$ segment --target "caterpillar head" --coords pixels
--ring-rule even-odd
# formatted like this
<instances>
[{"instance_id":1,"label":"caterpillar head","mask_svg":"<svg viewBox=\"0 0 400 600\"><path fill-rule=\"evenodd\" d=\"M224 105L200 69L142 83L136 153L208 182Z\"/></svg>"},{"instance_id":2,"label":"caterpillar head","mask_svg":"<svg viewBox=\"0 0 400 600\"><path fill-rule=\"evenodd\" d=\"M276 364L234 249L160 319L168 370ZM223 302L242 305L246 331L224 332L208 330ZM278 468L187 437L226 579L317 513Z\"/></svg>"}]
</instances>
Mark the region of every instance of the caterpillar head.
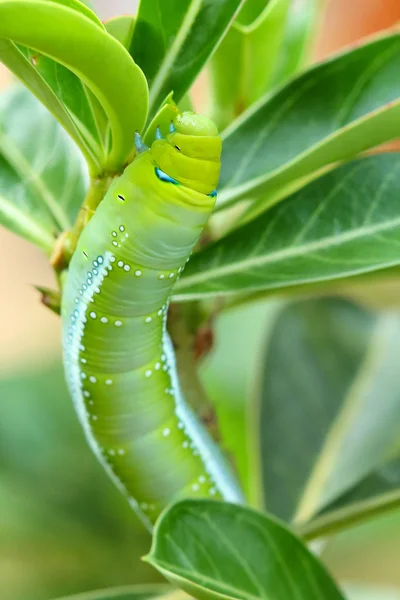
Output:
<instances>
[{"instance_id":1,"label":"caterpillar head","mask_svg":"<svg viewBox=\"0 0 400 600\"><path fill-rule=\"evenodd\" d=\"M213 122L206 117L189 112L185 112L176 117L171 126L170 132L165 139L156 139L150 148L154 161L161 171L184 186L205 194L209 194L214 191L217 185L220 171L220 158L222 146L222 141Z\"/></svg>"}]
</instances>

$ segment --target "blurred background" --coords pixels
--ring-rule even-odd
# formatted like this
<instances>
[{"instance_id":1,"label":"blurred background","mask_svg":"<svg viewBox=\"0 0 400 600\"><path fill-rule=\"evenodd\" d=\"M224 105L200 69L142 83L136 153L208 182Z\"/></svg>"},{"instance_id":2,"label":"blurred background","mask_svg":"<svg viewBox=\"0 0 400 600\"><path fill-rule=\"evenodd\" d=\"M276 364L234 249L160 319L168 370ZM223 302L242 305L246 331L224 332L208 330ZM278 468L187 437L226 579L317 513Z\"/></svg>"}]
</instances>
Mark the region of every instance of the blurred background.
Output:
<instances>
[{"instance_id":1,"label":"blurred background","mask_svg":"<svg viewBox=\"0 0 400 600\"><path fill-rule=\"evenodd\" d=\"M138 559L149 548L149 538L105 475L87 448L64 385L60 360L60 320L41 305L33 285L53 287L51 271L40 251L0 227L0 596L1 600L45 600L66 594L114 585L156 581L158 576ZM253 375L252 369L262 342L263 331L259 324L261 318L267 323L273 311L273 304L260 304L228 313L218 321L216 352L207 361L204 371L208 387L222 414L233 423L239 423L245 395ZM324 557L332 572L341 580L353 584L355 595L358 584L367 583L371 588L384 586L391 590L386 599L400 598L400 515L393 515L339 536L328 545ZM329 0L314 50L314 59L318 60L376 31L390 27L400 20L400 1L396 0ZM102 19L135 10L135 1L98 0L94 3ZM201 110L206 82L202 77L194 89L194 102ZM0 89L10 85L10 76L3 68L0 72ZM246 360L232 353L232 347L246 348Z\"/></svg>"}]
</instances>

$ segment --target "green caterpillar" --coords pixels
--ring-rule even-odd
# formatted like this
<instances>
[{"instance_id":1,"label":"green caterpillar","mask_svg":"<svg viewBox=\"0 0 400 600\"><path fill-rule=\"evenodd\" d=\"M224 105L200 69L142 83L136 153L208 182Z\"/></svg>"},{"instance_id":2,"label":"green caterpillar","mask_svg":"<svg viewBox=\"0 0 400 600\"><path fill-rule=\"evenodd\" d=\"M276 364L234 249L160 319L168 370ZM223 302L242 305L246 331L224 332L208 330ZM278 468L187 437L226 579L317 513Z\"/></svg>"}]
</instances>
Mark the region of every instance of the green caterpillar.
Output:
<instances>
[{"instance_id":1,"label":"green caterpillar","mask_svg":"<svg viewBox=\"0 0 400 600\"><path fill-rule=\"evenodd\" d=\"M72 259L64 290L62 306L64 361L67 381L81 422L93 450L144 522L150 527L165 506L181 497L217 497L234 502L242 502L241 493L218 449L183 397L179 385L172 344L166 330L167 309L173 288L192 252L214 207L220 167L221 139L214 124L204 117L184 112L176 118L166 139L162 139L159 129L151 149L145 148L137 134L135 142L138 154L120 178L115 180L82 234Z\"/></svg>"}]
</instances>

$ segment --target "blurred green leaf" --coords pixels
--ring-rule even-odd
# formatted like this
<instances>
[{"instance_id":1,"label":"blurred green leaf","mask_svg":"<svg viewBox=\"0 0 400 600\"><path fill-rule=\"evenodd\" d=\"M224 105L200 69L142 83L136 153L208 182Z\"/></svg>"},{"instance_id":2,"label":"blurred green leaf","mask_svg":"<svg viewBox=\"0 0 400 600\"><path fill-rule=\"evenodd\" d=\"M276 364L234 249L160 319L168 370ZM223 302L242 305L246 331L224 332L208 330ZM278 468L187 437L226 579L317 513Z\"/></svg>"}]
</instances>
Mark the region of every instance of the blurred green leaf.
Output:
<instances>
[{"instance_id":1,"label":"blurred green leaf","mask_svg":"<svg viewBox=\"0 0 400 600\"><path fill-rule=\"evenodd\" d=\"M324 515L347 506L368 502L372 510L374 503L379 504L384 494L389 500L394 500L396 495L391 492L397 493L398 497L398 504L400 508L400 450L397 450L396 456L371 469L364 477L332 502L326 505L319 514Z\"/></svg>"},{"instance_id":2,"label":"blurred green leaf","mask_svg":"<svg viewBox=\"0 0 400 600\"><path fill-rule=\"evenodd\" d=\"M0 575L0 597L9 600L40 600L102 587L156 581L160 578L138 559L150 547L150 536L140 523L124 498L108 478L87 445L66 388L61 363L51 366L36 366L28 373L16 373L0 378L0 511L0 553L5 559Z\"/></svg>"},{"instance_id":3,"label":"blurred green leaf","mask_svg":"<svg viewBox=\"0 0 400 600\"><path fill-rule=\"evenodd\" d=\"M243 0L171 0L141 0L130 52L134 59L144 72L149 83L150 91L150 119L154 116L156 110L166 96L173 90L176 103L180 101L226 32Z\"/></svg>"},{"instance_id":4,"label":"blurred green leaf","mask_svg":"<svg viewBox=\"0 0 400 600\"><path fill-rule=\"evenodd\" d=\"M302 522L309 521L325 507L342 508L358 500L368 499L373 510L372 498L389 491L389 476L397 475L397 486L400 480L400 469L393 464L385 479L376 475L385 461L399 451L398 425L400 418L400 374L396 359L400 349L400 317L396 315L375 317L344 300L322 299L287 305L279 315L271 332L260 367L259 408L252 423L258 430L255 446L260 454L263 502L265 509L289 521Z\"/></svg>"},{"instance_id":5,"label":"blurred green leaf","mask_svg":"<svg viewBox=\"0 0 400 600\"><path fill-rule=\"evenodd\" d=\"M143 129L147 111L147 84L142 72L119 42L106 32L95 16L88 18L86 14L62 4L40 0L0 0L0 38L8 38L1 40L0 55L5 64L31 89L62 124L79 145L87 160L93 175L101 173L103 169L117 171L121 169L132 151L134 131ZM112 133L112 144L110 149L96 146L96 132L101 138L103 131L96 131L98 123L87 106L91 104L91 93L95 96L107 115ZM42 61L40 56L29 54L30 61L15 44L20 44L40 53L67 68L85 84L91 92L87 96L83 86L74 78L68 78L64 69L55 68L52 62ZM97 117L98 106L93 110ZM61 82L56 81L60 72Z\"/></svg>"},{"instance_id":6,"label":"blurred green leaf","mask_svg":"<svg viewBox=\"0 0 400 600\"><path fill-rule=\"evenodd\" d=\"M272 96L267 97L237 120L225 131L219 198L220 205L242 199L259 199L251 205L243 218L249 220L295 189L301 187L308 178L317 176L319 170L339 161L345 160L400 135L400 79L397 75L400 62L400 33L387 37L381 38L315 66Z\"/></svg>"},{"instance_id":7,"label":"blurred green leaf","mask_svg":"<svg viewBox=\"0 0 400 600\"><path fill-rule=\"evenodd\" d=\"M85 166L81 156L74 144L56 121L34 97L19 85L0 95L0 223L19 235L32 242L48 253L51 252L57 234L70 227L76 216L85 193L87 178Z\"/></svg>"},{"instance_id":8,"label":"blurred green leaf","mask_svg":"<svg viewBox=\"0 0 400 600\"><path fill-rule=\"evenodd\" d=\"M399 187L400 154L388 153L354 161L331 172L310 184L253 221L239 228L192 257L175 289L175 299L180 300L258 290L274 290L348 277L396 265L400 262L398 240L400 233Z\"/></svg>"},{"instance_id":9,"label":"blurred green leaf","mask_svg":"<svg viewBox=\"0 0 400 600\"><path fill-rule=\"evenodd\" d=\"M121 15L106 21L104 25L109 34L113 35L124 47L128 49L132 41L135 25L135 17L131 15Z\"/></svg>"},{"instance_id":10,"label":"blurred green leaf","mask_svg":"<svg viewBox=\"0 0 400 600\"><path fill-rule=\"evenodd\" d=\"M151 551L146 560L155 567L173 583L194 597L202 599L235 598L246 600L262 598L308 600L343 600L343 597L332 580L319 562L293 534L276 520L246 508L221 502L186 500L173 506L163 513L156 526Z\"/></svg>"},{"instance_id":11,"label":"blurred green leaf","mask_svg":"<svg viewBox=\"0 0 400 600\"><path fill-rule=\"evenodd\" d=\"M286 25L283 42L277 62L276 68L273 79L273 85L277 86L283 84L286 80L300 71L310 62L312 48L318 27L320 24L320 18L325 4L325 0L295 0L291 5Z\"/></svg>"},{"instance_id":12,"label":"blurred green leaf","mask_svg":"<svg viewBox=\"0 0 400 600\"><path fill-rule=\"evenodd\" d=\"M281 47L287 16L292 0L270 0L266 3L252 0L248 0L210 61L211 89L211 116L221 131L247 108L257 100L267 90L276 65L277 58Z\"/></svg>"},{"instance_id":13,"label":"blurred green leaf","mask_svg":"<svg viewBox=\"0 0 400 600\"><path fill-rule=\"evenodd\" d=\"M171 589L171 587L167 585L157 584L151 584L147 585L142 585L126 586L110 589L93 591L80 594L57 599L58 600L145 600L153 598L154 599L165 596Z\"/></svg>"},{"instance_id":14,"label":"blurred green leaf","mask_svg":"<svg viewBox=\"0 0 400 600\"><path fill-rule=\"evenodd\" d=\"M375 588L371 589L371 586L366 587L360 586L353 585L349 586L346 586L346 597L350 600L400 600L400 592L395 590L391 590L386 588Z\"/></svg>"}]
</instances>

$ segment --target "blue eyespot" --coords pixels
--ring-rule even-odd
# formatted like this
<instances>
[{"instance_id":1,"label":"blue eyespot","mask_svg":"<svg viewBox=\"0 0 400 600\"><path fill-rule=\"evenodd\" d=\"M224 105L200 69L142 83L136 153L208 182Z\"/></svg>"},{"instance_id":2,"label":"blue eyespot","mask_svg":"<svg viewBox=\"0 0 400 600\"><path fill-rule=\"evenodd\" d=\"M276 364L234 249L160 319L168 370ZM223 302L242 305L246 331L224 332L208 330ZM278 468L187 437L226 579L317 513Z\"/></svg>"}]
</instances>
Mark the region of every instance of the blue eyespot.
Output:
<instances>
[{"instance_id":1,"label":"blue eyespot","mask_svg":"<svg viewBox=\"0 0 400 600\"><path fill-rule=\"evenodd\" d=\"M177 185L179 185L179 182L168 175L160 169L156 167L155 170L155 172L158 178L162 181L170 183Z\"/></svg>"},{"instance_id":2,"label":"blue eyespot","mask_svg":"<svg viewBox=\"0 0 400 600\"><path fill-rule=\"evenodd\" d=\"M207 195L213 198L217 196L217 192L218 191L214 190Z\"/></svg>"}]
</instances>

